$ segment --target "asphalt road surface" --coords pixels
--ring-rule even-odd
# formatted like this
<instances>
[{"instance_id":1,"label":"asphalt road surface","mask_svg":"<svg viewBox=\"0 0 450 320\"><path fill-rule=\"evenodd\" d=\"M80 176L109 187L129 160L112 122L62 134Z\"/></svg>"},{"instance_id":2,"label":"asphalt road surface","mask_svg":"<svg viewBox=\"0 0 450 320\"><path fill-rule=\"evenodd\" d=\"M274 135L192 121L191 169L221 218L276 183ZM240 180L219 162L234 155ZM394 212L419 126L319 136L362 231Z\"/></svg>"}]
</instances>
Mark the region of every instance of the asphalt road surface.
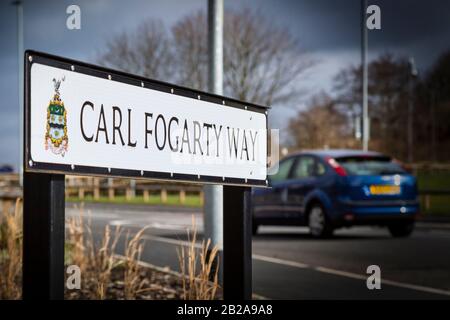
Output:
<instances>
[{"instance_id":1,"label":"asphalt road surface","mask_svg":"<svg viewBox=\"0 0 450 320\"><path fill-rule=\"evenodd\" d=\"M334 238L325 240L318 240L310 238L307 228L297 227L262 227L259 234L253 237L253 290L256 295L272 299L450 299L450 229L429 227L421 224L410 238L392 239L386 229L363 227L339 230ZM144 237L146 246L141 260L154 265L178 270L177 248L187 243L186 230L192 227L193 217L199 234L202 234L202 214L199 209L129 205L95 204L84 204L84 216L90 216L93 232L99 236L106 225L119 225L133 233L148 225ZM369 265L378 265L381 270L381 290L368 290L366 283L368 275L365 271ZM77 204L67 203L66 216L79 215L80 210Z\"/></svg>"}]
</instances>

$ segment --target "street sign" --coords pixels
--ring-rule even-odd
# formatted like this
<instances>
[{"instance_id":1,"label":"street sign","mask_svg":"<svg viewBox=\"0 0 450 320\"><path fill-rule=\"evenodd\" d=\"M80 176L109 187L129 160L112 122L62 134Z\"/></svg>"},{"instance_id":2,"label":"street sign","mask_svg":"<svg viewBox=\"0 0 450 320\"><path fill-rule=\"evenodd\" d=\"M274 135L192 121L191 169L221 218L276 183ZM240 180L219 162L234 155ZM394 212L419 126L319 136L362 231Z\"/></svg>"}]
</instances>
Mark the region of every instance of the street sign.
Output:
<instances>
[{"instance_id":1,"label":"street sign","mask_svg":"<svg viewBox=\"0 0 450 320\"><path fill-rule=\"evenodd\" d=\"M113 176L140 178L251 186L256 185L266 185L267 167L267 108L214 95L95 66L80 62L27 50L25 77L25 171L30 172Z\"/></svg>"},{"instance_id":2,"label":"street sign","mask_svg":"<svg viewBox=\"0 0 450 320\"><path fill-rule=\"evenodd\" d=\"M23 299L64 299L64 293L65 174L115 176L156 180L172 180L229 185L224 187L224 249L224 259L224 297L244 299L251 296L251 229L250 186L267 185L267 112L264 107L136 76L34 51L26 51L25 56L24 172L23 247Z\"/></svg>"}]
</instances>

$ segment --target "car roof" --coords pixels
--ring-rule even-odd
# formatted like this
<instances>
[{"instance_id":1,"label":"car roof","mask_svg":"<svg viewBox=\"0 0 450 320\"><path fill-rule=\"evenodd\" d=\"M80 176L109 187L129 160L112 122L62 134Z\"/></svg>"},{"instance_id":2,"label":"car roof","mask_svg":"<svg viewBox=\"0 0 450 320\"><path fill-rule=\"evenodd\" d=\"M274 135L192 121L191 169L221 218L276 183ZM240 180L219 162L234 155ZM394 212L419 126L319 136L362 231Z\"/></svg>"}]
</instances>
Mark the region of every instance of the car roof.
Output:
<instances>
[{"instance_id":1,"label":"car roof","mask_svg":"<svg viewBox=\"0 0 450 320\"><path fill-rule=\"evenodd\" d=\"M362 157L367 156L382 156L382 157L386 156L381 153L373 151L367 151L351 149L317 149L315 150L305 150L291 154L290 156L310 155L314 155L318 156L322 158L328 157L335 158L343 157L360 156Z\"/></svg>"}]
</instances>

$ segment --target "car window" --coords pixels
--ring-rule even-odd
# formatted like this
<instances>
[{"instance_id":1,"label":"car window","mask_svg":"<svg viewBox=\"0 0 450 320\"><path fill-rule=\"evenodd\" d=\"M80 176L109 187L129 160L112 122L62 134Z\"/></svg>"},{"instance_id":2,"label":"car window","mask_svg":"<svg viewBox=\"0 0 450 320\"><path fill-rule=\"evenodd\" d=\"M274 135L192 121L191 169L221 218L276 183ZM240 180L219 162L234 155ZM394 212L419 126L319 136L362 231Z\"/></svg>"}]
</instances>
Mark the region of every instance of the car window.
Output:
<instances>
[{"instance_id":1,"label":"car window","mask_svg":"<svg viewBox=\"0 0 450 320\"><path fill-rule=\"evenodd\" d=\"M398 164L394 162L388 157L343 157L336 159L339 164L346 170L347 174L352 175L375 175L398 174L402 174L406 171Z\"/></svg>"},{"instance_id":2,"label":"car window","mask_svg":"<svg viewBox=\"0 0 450 320\"><path fill-rule=\"evenodd\" d=\"M294 160L295 159L291 157L291 158L286 159L281 162L280 161L278 172L270 177L271 182L280 182L287 179L292 165Z\"/></svg>"},{"instance_id":3,"label":"car window","mask_svg":"<svg viewBox=\"0 0 450 320\"><path fill-rule=\"evenodd\" d=\"M326 168L324 164L322 162L318 161L317 162L317 175L320 176L325 174L326 172Z\"/></svg>"},{"instance_id":4,"label":"car window","mask_svg":"<svg viewBox=\"0 0 450 320\"><path fill-rule=\"evenodd\" d=\"M307 156L301 156L303 157L299 157L296 163L292 173L292 178L296 179L301 178L313 177L315 174L315 160L313 157Z\"/></svg>"}]
</instances>

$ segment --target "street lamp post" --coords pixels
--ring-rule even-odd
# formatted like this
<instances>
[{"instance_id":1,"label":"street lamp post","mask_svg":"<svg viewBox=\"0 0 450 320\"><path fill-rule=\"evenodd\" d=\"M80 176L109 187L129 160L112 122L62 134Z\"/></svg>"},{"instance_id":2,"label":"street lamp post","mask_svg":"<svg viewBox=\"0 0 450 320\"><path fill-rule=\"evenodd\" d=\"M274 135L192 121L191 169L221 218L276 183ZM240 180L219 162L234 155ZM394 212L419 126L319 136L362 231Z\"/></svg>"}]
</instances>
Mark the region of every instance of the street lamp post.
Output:
<instances>
[{"instance_id":1,"label":"street lamp post","mask_svg":"<svg viewBox=\"0 0 450 320\"><path fill-rule=\"evenodd\" d=\"M408 85L408 122L407 131L408 139L407 137L408 153L408 161L411 165L414 159L413 154L413 143L414 127L413 123L414 103L413 99L414 91L414 80L418 74L415 64L414 59L411 57L409 60L409 68L410 68Z\"/></svg>"},{"instance_id":2,"label":"street lamp post","mask_svg":"<svg viewBox=\"0 0 450 320\"><path fill-rule=\"evenodd\" d=\"M252 296L252 242L251 225L252 221L250 205L250 188L245 186L205 186L204 192L205 200L204 215L205 239L211 239L212 246L219 247L219 261L223 263L219 266L219 273L223 287L223 296L225 300L249 300ZM224 7L223 0L208 0L208 36L209 70L209 91L216 94L222 94L223 88L223 39Z\"/></svg>"},{"instance_id":3,"label":"street lamp post","mask_svg":"<svg viewBox=\"0 0 450 320\"><path fill-rule=\"evenodd\" d=\"M24 51L23 46L23 5L22 1L19 0L11 2L12 5L16 6L17 12L17 40L18 62L18 88L19 110L19 167L20 185L23 186L23 82L24 66L23 55Z\"/></svg>"},{"instance_id":4,"label":"street lamp post","mask_svg":"<svg viewBox=\"0 0 450 320\"><path fill-rule=\"evenodd\" d=\"M369 136L369 126L368 103L368 70L367 61L368 39L366 23L366 16L367 0L361 0L361 53L362 75L362 136L362 140L363 150L366 151L368 150Z\"/></svg>"},{"instance_id":5,"label":"street lamp post","mask_svg":"<svg viewBox=\"0 0 450 320\"><path fill-rule=\"evenodd\" d=\"M208 0L208 88L211 93L222 95L223 91L223 0ZM219 257L222 256L223 234L223 186L219 185L204 185L204 234L206 239L211 239L211 245L219 247ZM219 268L219 273L223 272Z\"/></svg>"}]
</instances>

